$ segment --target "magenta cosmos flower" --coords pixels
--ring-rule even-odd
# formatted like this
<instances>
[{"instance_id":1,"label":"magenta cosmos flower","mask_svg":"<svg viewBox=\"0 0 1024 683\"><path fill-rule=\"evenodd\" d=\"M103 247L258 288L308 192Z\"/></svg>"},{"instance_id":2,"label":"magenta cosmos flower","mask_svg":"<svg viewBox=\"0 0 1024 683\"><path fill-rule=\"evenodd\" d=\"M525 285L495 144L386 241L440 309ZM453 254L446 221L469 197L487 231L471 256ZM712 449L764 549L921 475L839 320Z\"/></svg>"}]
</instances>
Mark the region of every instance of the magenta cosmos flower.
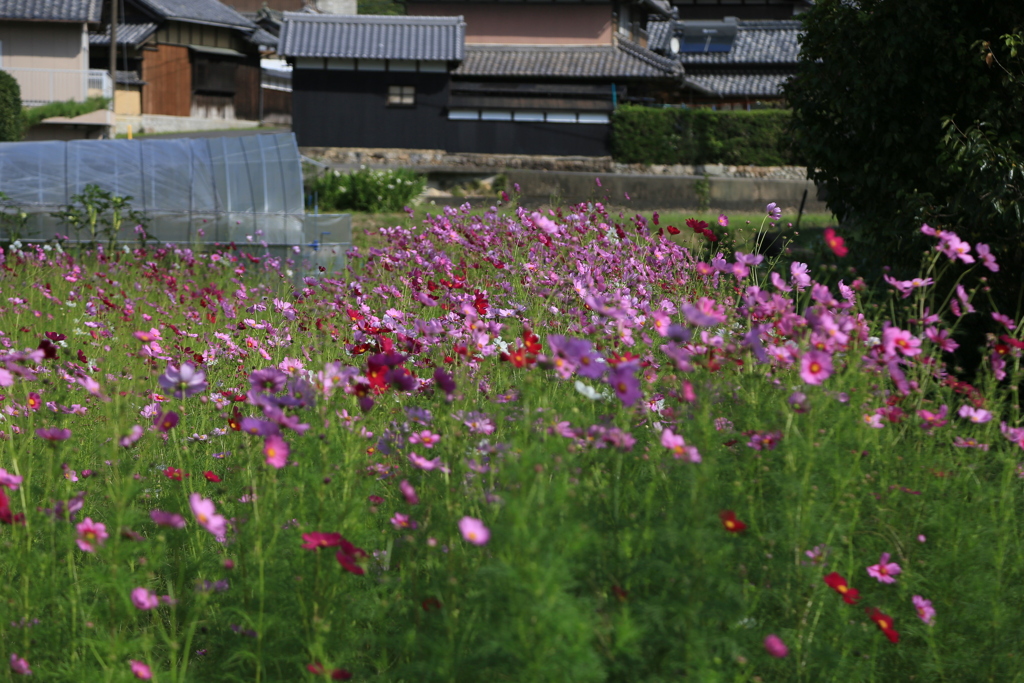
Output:
<instances>
[{"instance_id":1,"label":"magenta cosmos flower","mask_svg":"<svg viewBox=\"0 0 1024 683\"><path fill-rule=\"evenodd\" d=\"M196 493L192 493L189 498L190 506L197 522L205 529L215 536L216 540L223 543L226 538L226 521L225 517L216 513L215 505L212 500L202 498L200 494Z\"/></svg>"},{"instance_id":2,"label":"magenta cosmos flower","mask_svg":"<svg viewBox=\"0 0 1024 683\"><path fill-rule=\"evenodd\" d=\"M807 352L801 360L801 367L800 374L805 383L816 385L820 384L826 379L831 376L833 369L831 358L826 352L815 349Z\"/></svg>"},{"instance_id":3,"label":"magenta cosmos flower","mask_svg":"<svg viewBox=\"0 0 1024 683\"><path fill-rule=\"evenodd\" d=\"M674 433L669 428L665 428L662 433L661 438L661 444L670 450L676 459L686 459L690 462L697 463L701 463L701 457L696 447L687 445L683 437Z\"/></svg>"},{"instance_id":4,"label":"magenta cosmos flower","mask_svg":"<svg viewBox=\"0 0 1024 683\"><path fill-rule=\"evenodd\" d=\"M867 567L867 572L871 577L876 578L879 582L889 584L895 583L895 576L901 573L901 567L896 563L890 561L890 553L882 553L878 564Z\"/></svg>"},{"instance_id":5,"label":"magenta cosmos flower","mask_svg":"<svg viewBox=\"0 0 1024 683\"><path fill-rule=\"evenodd\" d=\"M936 614L931 601L924 599L922 596L916 595L911 598L915 608L920 619L927 625L933 625Z\"/></svg>"},{"instance_id":6,"label":"magenta cosmos flower","mask_svg":"<svg viewBox=\"0 0 1024 683\"><path fill-rule=\"evenodd\" d=\"M85 552L94 552L97 547L104 544L105 540L109 537L104 524L92 522L91 518L86 518L84 521L76 525L76 530L80 536L76 541L81 550Z\"/></svg>"},{"instance_id":7,"label":"magenta cosmos flower","mask_svg":"<svg viewBox=\"0 0 1024 683\"><path fill-rule=\"evenodd\" d=\"M160 601L158 596L147 589L143 587L137 587L131 593L131 600L134 606L140 610L150 610L159 606Z\"/></svg>"},{"instance_id":8,"label":"magenta cosmos flower","mask_svg":"<svg viewBox=\"0 0 1024 683\"><path fill-rule=\"evenodd\" d=\"M788 648L782 640L781 638L774 634L769 634L764 641L764 646L766 650L772 657L783 658L788 655Z\"/></svg>"},{"instance_id":9,"label":"magenta cosmos flower","mask_svg":"<svg viewBox=\"0 0 1024 683\"><path fill-rule=\"evenodd\" d=\"M20 657L16 654L12 653L9 660L11 672L21 675L32 675L31 669L26 659Z\"/></svg>"},{"instance_id":10,"label":"magenta cosmos flower","mask_svg":"<svg viewBox=\"0 0 1024 683\"><path fill-rule=\"evenodd\" d=\"M180 529L185 527L186 523L185 519L179 514L163 511L157 509L150 512L151 520L158 525Z\"/></svg>"},{"instance_id":11,"label":"magenta cosmos flower","mask_svg":"<svg viewBox=\"0 0 1024 683\"><path fill-rule=\"evenodd\" d=\"M481 520L466 516L459 521L459 528L464 540L479 546L485 545L489 541L490 535L489 529L485 526Z\"/></svg>"},{"instance_id":12,"label":"magenta cosmos flower","mask_svg":"<svg viewBox=\"0 0 1024 683\"><path fill-rule=\"evenodd\" d=\"M152 677L152 672L149 666L143 662L135 660L130 660L130 668L135 677L142 680L150 680Z\"/></svg>"},{"instance_id":13,"label":"magenta cosmos flower","mask_svg":"<svg viewBox=\"0 0 1024 683\"><path fill-rule=\"evenodd\" d=\"M69 439L71 435L71 430L67 429L53 428L41 428L36 430L36 434L38 437L51 442L63 441Z\"/></svg>"}]
</instances>

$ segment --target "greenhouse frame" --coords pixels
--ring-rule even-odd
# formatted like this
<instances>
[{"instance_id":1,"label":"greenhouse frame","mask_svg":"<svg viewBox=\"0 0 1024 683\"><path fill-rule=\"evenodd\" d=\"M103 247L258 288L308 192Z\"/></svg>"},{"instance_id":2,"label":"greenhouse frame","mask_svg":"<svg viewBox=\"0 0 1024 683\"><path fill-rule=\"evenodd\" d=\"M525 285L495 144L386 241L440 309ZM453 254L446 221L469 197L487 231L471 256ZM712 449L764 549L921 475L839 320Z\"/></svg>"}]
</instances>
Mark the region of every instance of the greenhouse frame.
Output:
<instances>
[{"instance_id":1,"label":"greenhouse frame","mask_svg":"<svg viewBox=\"0 0 1024 683\"><path fill-rule=\"evenodd\" d=\"M157 242L175 244L228 243L260 245L272 253L300 252L341 251L352 241L348 215L307 217L305 213L301 161L293 133L206 138L87 140L0 143L0 189L9 203L29 215L23 237L33 242L67 234L70 242L90 240L90 236L69 234L69 228L56 215L92 184L116 196L131 197L130 208L145 215L148 235ZM135 242L134 224L124 224L117 237L120 242Z\"/></svg>"}]
</instances>

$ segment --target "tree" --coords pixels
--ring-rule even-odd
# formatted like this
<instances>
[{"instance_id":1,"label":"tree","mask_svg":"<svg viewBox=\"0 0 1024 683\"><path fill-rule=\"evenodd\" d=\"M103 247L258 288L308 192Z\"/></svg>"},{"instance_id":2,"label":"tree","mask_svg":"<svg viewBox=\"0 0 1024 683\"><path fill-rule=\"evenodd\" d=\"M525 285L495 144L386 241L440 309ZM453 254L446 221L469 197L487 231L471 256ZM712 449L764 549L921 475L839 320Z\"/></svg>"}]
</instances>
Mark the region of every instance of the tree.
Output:
<instances>
[{"instance_id":1,"label":"tree","mask_svg":"<svg viewBox=\"0 0 1024 683\"><path fill-rule=\"evenodd\" d=\"M21 139L23 134L22 123L22 105L20 95L20 87L16 80L8 73L0 70L0 142L17 141Z\"/></svg>"},{"instance_id":2,"label":"tree","mask_svg":"<svg viewBox=\"0 0 1024 683\"><path fill-rule=\"evenodd\" d=\"M1024 267L1021 213L1024 208L1020 171L1024 168L1024 96L1013 69L1020 64L1019 47L1005 37L1024 28L1024 3L963 0L820 0L804 15L799 70L785 89L793 110L793 132L802 156L807 159L810 177L825 191L827 204L851 228L865 260L908 267L916 265L925 246L917 230L923 222L957 231L965 239L990 243L998 256Z\"/></svg>"}]
</instances>

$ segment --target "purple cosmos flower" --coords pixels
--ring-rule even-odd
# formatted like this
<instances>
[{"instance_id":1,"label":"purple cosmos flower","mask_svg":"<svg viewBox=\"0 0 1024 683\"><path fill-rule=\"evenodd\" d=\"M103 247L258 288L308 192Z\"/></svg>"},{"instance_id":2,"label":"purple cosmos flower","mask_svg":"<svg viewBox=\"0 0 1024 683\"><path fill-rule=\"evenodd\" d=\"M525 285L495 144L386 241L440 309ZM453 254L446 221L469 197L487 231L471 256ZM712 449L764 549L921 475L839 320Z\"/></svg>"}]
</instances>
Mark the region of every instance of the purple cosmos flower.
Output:
<instances>
[{"instance_id":1,"label":"purple cosmos flower","mask_svg":"<svg viewBox=\"0 0 1024 683\"><path fill-rule=\"evenodd\" d=\"M257 418L249 417L244 417L239 424L240 431L259 436L267 436L275 434L280 434L280 430L277 424L273 422L261 420Z\"/></svg>"},{"instance_id":2,"label":"purple cosmos flower","mask_svg":"<svg viewBox=\"0 0 1024 683\"><path fill-rule=\"evenodd\" d=\"M782 212L781 208L777 206L776 202L772 202L767 205L766 210L768 216L775 220L781 219Z\"/></svg>"},{"instance_id":3,"label":"purple cosmos flower","mask_svg":"<svg viewBox=\"0 0 1024 683\"><path fill-rule=\"evenodd\" d=\"M978 243L975 248L977 254L982 260L984 266L992 272L999 272L999 267L994 256L991 252L990 247L985 243Z\"/></svg>"},{"instance_id":4,"label":"purple cosmos flower","mask_svg":"<svg viewBox=\"0 0 1024 683\"><path fill-rule=\"evenodd\" d=\"M53 442L63 441L69 439L72 433L70 429L50 428L41 428L36 430L36 435L41 438L48 441Z\"/></svg>"},{"instance_id":5,"label":"purple cosmos flower","mask_svg":"<svg viewBox=\"0 0 1024 683\"><path fill-rule=\"evenodd\" d=\"M168 512L157 509L150 512L151 520L158 525L180 529L185 527L186 521L182 515Z\"/></svg>"},{"instance_id":6,"label":"purple cosmos flower","mask_svg":"<svg viewBox=\"0 0 1024 683\"><path fill-rule=\"evenodd\" d=\"M130 447L136 443L144 435L144 429L139 425L134 425L128 435L120 438L119 445L126 448Z\"/></svg>"},{"instance_id":7,"label":"purple cosmos flower","mask_svg":"<svg viewBox=\"0 0 1024 683\"><path fill-rule=\"evenodd\" d=\"M419 499L415 489L407 480L402 480L400 483L400 489L408 504L413 505L419 504Z\"/></svg>"},{"instance_id":8,"label":"purple cosmos flower","mask_svg":"<svg viewBox=\"0 0 1024 683\"><path fill-rule=\"evenodd\" d=\"M277 399L280 405L300 408L311 407L315 406L316 400L316 390L310 383L301 378L294 378L288 382L286 387L287 391L283 396Z\"/></svg>"},{"instance_id":9,"label":"purple cosmos flower","mask_svg":"<svg viewBox=\"0 0 1024 683\"><path fill-rule=\"evenodd\" d=\"M12 653L9 660L11 672L21 675L32 675L31 669L26 659L21 657L14 653Z\"/></svg>"},{"instance_id":10,"label":"purple cosmos flower","mask_svg":"<svg viewBox=\"0 0 1024 683\"><path fill-rule=\"evenodd\" d=\"M452 397L456 389L456 384L452 376L449 374L441 367L436 367L433 374L433 378L436 386L446 393L448 398Z\"/></svg>"},{"instance_id":11,"label":"purple cosmos flower","mask_svg":"<svg viewBox=\"0 0 1024 683\"><path fill-rule=\"evenodd\" d=\"M150 592L149 590L143 587L138 587L133 589L130 596L133 604L138 610L150 610L159 606L160 602L159 596Z\"/></svg>"},{"instance_id":12,"label":"purple cosmos flower","mask_svg":"<svg viewBox=\"0 0 1024 683\"><path fill-rule=\"evenodd\" d=\"M179 368L169 363L164 374L158 377L158 384L166 390L172 391L172 395L180 400L202 392L207 389L206 374L189 363L184 363Z\"/></svg>"},{"instance_id":13,"label":"purple cosmos flower","mask_svg":"<svg viewBox=\"0 0 1024 683\"><path fill-rule=\"evenodd\" d=\"M875 578L881 583L891 584L896 582L895 576L901 573L901 567L896 563L890 561L890 553L882 553L878 564L867 567L867 572L871 577Z\"/></svg>"},{"instance_id":14,"label":"purple cosmos flower","mask_svg":"<svg viewBox=\"0 0 1024 683\"><path fill-rule=\"evenodd\" d=\"M0 487L5 487L11 490L18 490L23 480L24 477L9 473L4 468L0 468Z\"/></svg>"},{"instance_id":15,"label":"purple cosmos flower","mask_svg":"<svg viewBox=\"0 0 1024 683\"><path fill-rule=\"evenodd\" d=\"M169 411L165 413L160 409L154 419L153 423L159 432L166 433L175 427L179 422L179 417L177 413L173 411Z\"/></svg>"},{"instance_id":16,"label":"purple cosmos flower","mask_svg":"<svg viewBox=\"0 0 1024 683\"><path fill-rule=\"evenodd\" d=\"M289 376L275 367L270 367L252 372L249 377L250 385L253 390L257 392L268 393L278 393L284 388Z\"/></svg>"},{"instance_id":17,"label":"purple cosmos flower","mask_svg":"<svg viewBox=\"0 0 1024 683\"><path fill-rule=\"evenodd\" d=\"M959 409L958 414L961 418L969 419L972 422L976 424L981 424L986 423L991 420L993 416L991 412L981 408L977 408L965 404Z\"/></svg>"},{"instance_id":18,"label":"purple cosmos flower","mask_svg":"<svg viewBox=\"0 0 1024 683\"><path fill-rule=\"evenodd\" d=\"M624 406L631 407L642 397L639 380L635 375L636 365L632 363L622 363L609 371L607 381Z\"/></svg>"},{"instance_id":19,"label":"purple cosmos flower","mask_svg":"<svg viewBox=\"0 0 1024 683\"><path fill-rule=\"evenodd\" d=\"M727 320L727 316L714 300L706 297L701 297L698 301L696 305L686 302L681 306L681 310L691 324L701 326L712 326L722 324Z\"/></svg>"}]
</instances>

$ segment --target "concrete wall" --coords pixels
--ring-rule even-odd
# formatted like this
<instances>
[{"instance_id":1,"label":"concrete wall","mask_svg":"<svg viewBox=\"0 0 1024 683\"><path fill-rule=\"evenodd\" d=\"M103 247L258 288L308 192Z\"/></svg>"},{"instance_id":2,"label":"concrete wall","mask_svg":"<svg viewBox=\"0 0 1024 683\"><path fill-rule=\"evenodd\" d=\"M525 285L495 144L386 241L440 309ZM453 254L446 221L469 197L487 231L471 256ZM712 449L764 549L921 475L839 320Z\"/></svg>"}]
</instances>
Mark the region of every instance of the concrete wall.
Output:
<instances>
[{"instance_id":1,"label":"concrete wall","mask_svg":"<svg viewBox=\"0 0 1024 683\"><path fill-rule=\"evenodd\" d=\"M525 202L534 205L549 202L553 197L564 203L599 201L643 210L698 206L700 202L697 190L702 177L692 176L666 176L623 174L598 174L602 183L601 187L596 186L594 173L508 170L509 184L518 183ZM713 209L734 210L763 210L769 202L775 202L788 213L794 213L799 208L805 189L807 193L805 212L827 212L824 202L818 200L815 184L808 180L801 181L746 178L709 177L708 181L710 193L709 204Z\"/></svg>"},{"instance_id":2,"label":"concrete wall","mask_svg":"<svg viewBox=\"0 0 1024 683\"><path fill-rule=\"evenodd\" d=\"M255 121L196 118L184 116L168 116L144 114L140 116L117 116L116 129L117 134L122 135L127 134L127 127L131 125L133 134L146 133L171 133L249 128L256 128L260 123Z\"/></svg>"},{"instance_id":3,"label":"concrete wall","mask_svg":"<svg viewBox=\"0 0 1024 683\"><path fill-rule=\"evenodd\" d=\"M20 85L22 102L36 105L51 101L84 100L87 92L88 50L87 35L82 24L45 22L0 21L0 67L10 72Z\"/></svg>"}]
</instances>

